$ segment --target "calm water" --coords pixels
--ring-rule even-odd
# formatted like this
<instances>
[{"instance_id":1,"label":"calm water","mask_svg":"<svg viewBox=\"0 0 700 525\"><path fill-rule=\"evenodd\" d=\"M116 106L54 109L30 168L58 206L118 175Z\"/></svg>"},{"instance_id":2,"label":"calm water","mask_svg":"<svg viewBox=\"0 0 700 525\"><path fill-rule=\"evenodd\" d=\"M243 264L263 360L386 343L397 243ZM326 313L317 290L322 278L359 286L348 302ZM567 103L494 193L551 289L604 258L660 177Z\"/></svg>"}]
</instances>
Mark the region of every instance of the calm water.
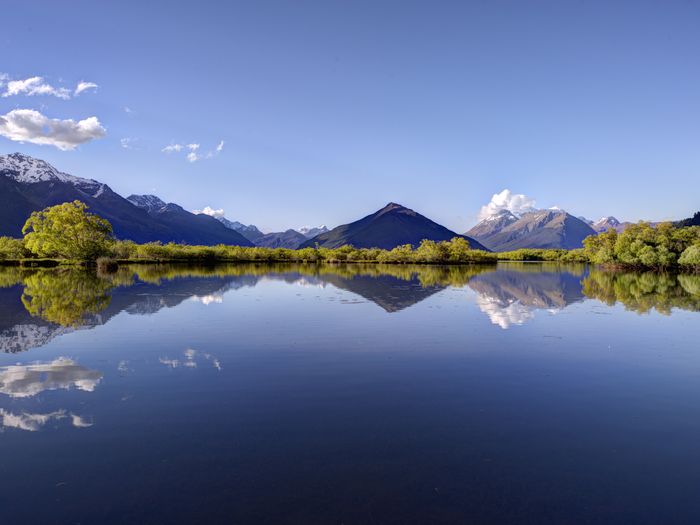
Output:
<instances>
[{"instance_id":1,"label":"calm water","mask_svg":"<svg viewBox=\"0 0 700 525\"><path fill-rule=\"evenodd\" d=\"M508 264L497 268L248 266L201 268L140 266L105 276L76 271L0 269L0 523L298 523L302 524L445 523L700 523L700 276L606 273L581 267Z\"/></svg>"}]
</instances>

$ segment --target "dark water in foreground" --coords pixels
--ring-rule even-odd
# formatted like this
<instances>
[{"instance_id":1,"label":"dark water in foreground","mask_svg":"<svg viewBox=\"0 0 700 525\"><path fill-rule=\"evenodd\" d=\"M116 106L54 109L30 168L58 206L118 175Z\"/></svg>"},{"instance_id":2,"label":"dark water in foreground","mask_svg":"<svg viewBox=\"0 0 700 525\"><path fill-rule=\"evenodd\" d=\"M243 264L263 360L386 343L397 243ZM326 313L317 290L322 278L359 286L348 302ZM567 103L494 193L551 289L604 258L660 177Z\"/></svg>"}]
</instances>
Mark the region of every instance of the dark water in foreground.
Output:
<instances>
[{"instance_id":1,"label":"dark water in foreground","mask_svg":"<svg viewBox=\"0 0 700 525\"><path fill-rule=\"evenodd\" d=\"M350 524L397 523L700 523L700 276L605 273L580 267L508 264L496 268L240 266L213 268L133 267L105 277L81 272L0 270L0 523L251 523Z\"/></svg>"}]
</instances>

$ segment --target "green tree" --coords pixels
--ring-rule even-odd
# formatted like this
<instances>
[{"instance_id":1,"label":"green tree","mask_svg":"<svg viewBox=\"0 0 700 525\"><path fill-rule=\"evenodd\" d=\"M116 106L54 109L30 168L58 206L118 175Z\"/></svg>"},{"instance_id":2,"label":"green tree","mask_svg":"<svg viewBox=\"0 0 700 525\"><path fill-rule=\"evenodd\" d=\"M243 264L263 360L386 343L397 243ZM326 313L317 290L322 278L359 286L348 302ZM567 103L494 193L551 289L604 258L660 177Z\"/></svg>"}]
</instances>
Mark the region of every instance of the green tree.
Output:
<instances>
[{"instance_id":1,"label":"green tree","mask_svg":"<svg viewBox=\"0 0 700 525\"><path fill-rule=\"evenodd\" d=\"M15 260L27 257L28 252L24 245L23 239L14 239L16 238L2 236L0 239L0 260Z\"/></svg>"},{"instance_id":2,"label":"green tree","mask_svg":"<svg viewBox=\"0 0 700 525\"><path fill-rule=\"evenodd\" d=\"M66 203L46 208L41 211L33 212L23 227L22 232L25 236L25 246L33 253L40 257L54 257L83 260L93 260L108 253L113 242L112 227L108 221L94 214L87 212L88 206L77 200L71 203Z\"/></svg>"},{"instance_id":3,"label":"green tree","mask_svg":"<svg viewBox=\"0 0 700 525\"><path fill-rule=\"evenodd\" d=\"M678 261L680 265L687 266L693 266L700 267L700 244L696 244L689 247L683 251Z\"/></svg>"}]
</instances>

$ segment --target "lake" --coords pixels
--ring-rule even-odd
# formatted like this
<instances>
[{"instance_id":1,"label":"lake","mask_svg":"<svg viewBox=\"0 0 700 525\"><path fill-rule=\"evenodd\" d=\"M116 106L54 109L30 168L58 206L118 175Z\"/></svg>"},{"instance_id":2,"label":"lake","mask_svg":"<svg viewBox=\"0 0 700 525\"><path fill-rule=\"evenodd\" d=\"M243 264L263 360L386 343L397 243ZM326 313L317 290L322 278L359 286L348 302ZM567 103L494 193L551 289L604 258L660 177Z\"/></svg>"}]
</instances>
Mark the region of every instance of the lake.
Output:
<instances>
[{"instance_id":1,"label":"lake","mask_svg":"<svg viewBox=\"0 0 700 525\"><path fill-rule=\"evenodd\" d=\"M243 265L231 266L127 266L110 275L78 270L0 268L0 521L4 523L297 523L302 524L553 523L700 523L700 275L607 272L582 266L507 263L492 267Z\"/></svg>"}]
</instances>

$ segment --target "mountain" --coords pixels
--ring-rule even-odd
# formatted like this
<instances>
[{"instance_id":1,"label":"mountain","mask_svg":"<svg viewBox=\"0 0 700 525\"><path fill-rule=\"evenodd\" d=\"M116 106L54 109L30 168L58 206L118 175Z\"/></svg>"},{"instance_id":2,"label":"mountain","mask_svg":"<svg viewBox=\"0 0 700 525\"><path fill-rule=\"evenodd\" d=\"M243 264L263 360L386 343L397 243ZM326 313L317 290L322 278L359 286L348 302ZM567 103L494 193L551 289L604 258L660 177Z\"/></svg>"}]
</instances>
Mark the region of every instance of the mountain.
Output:
<instances>
[{"instance_id":1,"label":"mountain","mask_svg":"<svg viewBox=\"0 0 700 525\"><path fill-rule=\"evenodd\" d=\"M224 244L246 246L253 246L250 241L234 230L228 228L215 218L204 214L194 214L173 203L166 203L154 195L132 195L127 198L133 205L146 211L151 218L168 228L172 233L168 238L159 240L176 242L188 244L198 244L207 245Z\"/></svg>"},{"instance_id":2,"label":"mountain","mask_svg":"<svg viewBox=\"0 0 700 525\"><path fill-rule=\"evenodd\" d=\"M476 238L487 237L496 233L518 220L518 217L508 210L502 210L497 213L483 220L469 231L469 235Z\"/></svg>"},{"instance_id":3,"label":"mountain","mask_svg":"<svg viewBox=\"0 0 700 525\"><path fill-rule=\"evenodd\" d=\"M608 231L613 229L619 232L623 231L632 223L626 222L621 222L613 216L607 216L609 217L604 217L595 222L591 222L590 225L595 231L600 233Z\"/></svg>"},{"instance_id":4,"label":"mountain","mask_svg":"<svg viewBox=\"0 0 700 525\"><path fill-rule=\"evenodd\" d=\"M692 218L688 218L677 222L675 225L679 227L698 226L700 226L700 211L696 212Z\"/></svg>"},{"instance_id":5,"label":"mountain","mask_svg":"<svg viewBox=\"0 0 700 525\"><path fill-rule=\"evenodd\" d=\"M310 239L316 236L329 231L329 229L324 225L316 227L303 227L296 230L303 235L308 239Z\"/></svg>"},{"instance_id":6,"label":"mountain","mask_svg":"<svg viewBox=\"0 0 700 525\"><path fill-rule=\"evenodd\" d=\"M228 228L236 231L250 241L254 243L256 240L264 235L256 226L252 225L246 225L241 223L237 221L231 221L223 217L216 217L222 224Z\"/></svg>"},{"instance_id":7,"label":"mountain","mask_svg":"<svg viewBox=\"0 0 700 525\"><path fill-rule=\"evenodd\" d=\"M184 220L174 222L168 219L169 215L154 216L147 210L157 208L162 201L145 197L140 206L135 205L115 192L107 185L96 180L77 177L59 171L45 161L18 153L0 156L0 235L21 237L21 229L31 212L62 203L79 200L88 205L91 211L110 221L117 237L138 242L161 241L182 241L194 244L215 244L220 243L250 245L248 241L236 233L232 232L216 221Z\"/></svg>"},{"instance_id":8,"label":"mountain","mask_svg":"<svg viewBox=\"0 0 700 525\"><path fill-rule=\"evenodd\" d=\"M374 247L388 249L405 244L419 245L423 239L439 241L449 240L460 235L405 207L395 203L389 203L382 209L357 221L344 225L339 226L327 232L316 236L303 243L300 247L313 247L317 245L328 248L335 248L348 244L352 245L358 248L370 248ZM473 249L485 249L481 244L472 238L461 236L466 238Z\"/></svg>"},{"instance_id":9,"label":"mountain","mask_svg":"<svg viewBox=\"0 0 700 525\"><path fill-rule=\"evenodd\" d=\"M505 220L503 228L489 228L489 218L485 219L465 234L473 237L490 249L497 251L508 251L523 248L555 248L572 249L582 247L582 240L589 236L597 233L590 225L562 210L552 209L528 212L523 214L514 221L509 218Z\"/></svg>"},{"instance_id":10,"label":"mountain","mask_svg":"<svg viewBox=\"0 0 700 525\"><path fill-rule=\"evenodd\" d=\"M292 229L290 229L283 232L278 232L265 234L254 240L255 246L273 248L283 248L296 249L308 239L301 233Z\"/></svg>"}]
</instances>

